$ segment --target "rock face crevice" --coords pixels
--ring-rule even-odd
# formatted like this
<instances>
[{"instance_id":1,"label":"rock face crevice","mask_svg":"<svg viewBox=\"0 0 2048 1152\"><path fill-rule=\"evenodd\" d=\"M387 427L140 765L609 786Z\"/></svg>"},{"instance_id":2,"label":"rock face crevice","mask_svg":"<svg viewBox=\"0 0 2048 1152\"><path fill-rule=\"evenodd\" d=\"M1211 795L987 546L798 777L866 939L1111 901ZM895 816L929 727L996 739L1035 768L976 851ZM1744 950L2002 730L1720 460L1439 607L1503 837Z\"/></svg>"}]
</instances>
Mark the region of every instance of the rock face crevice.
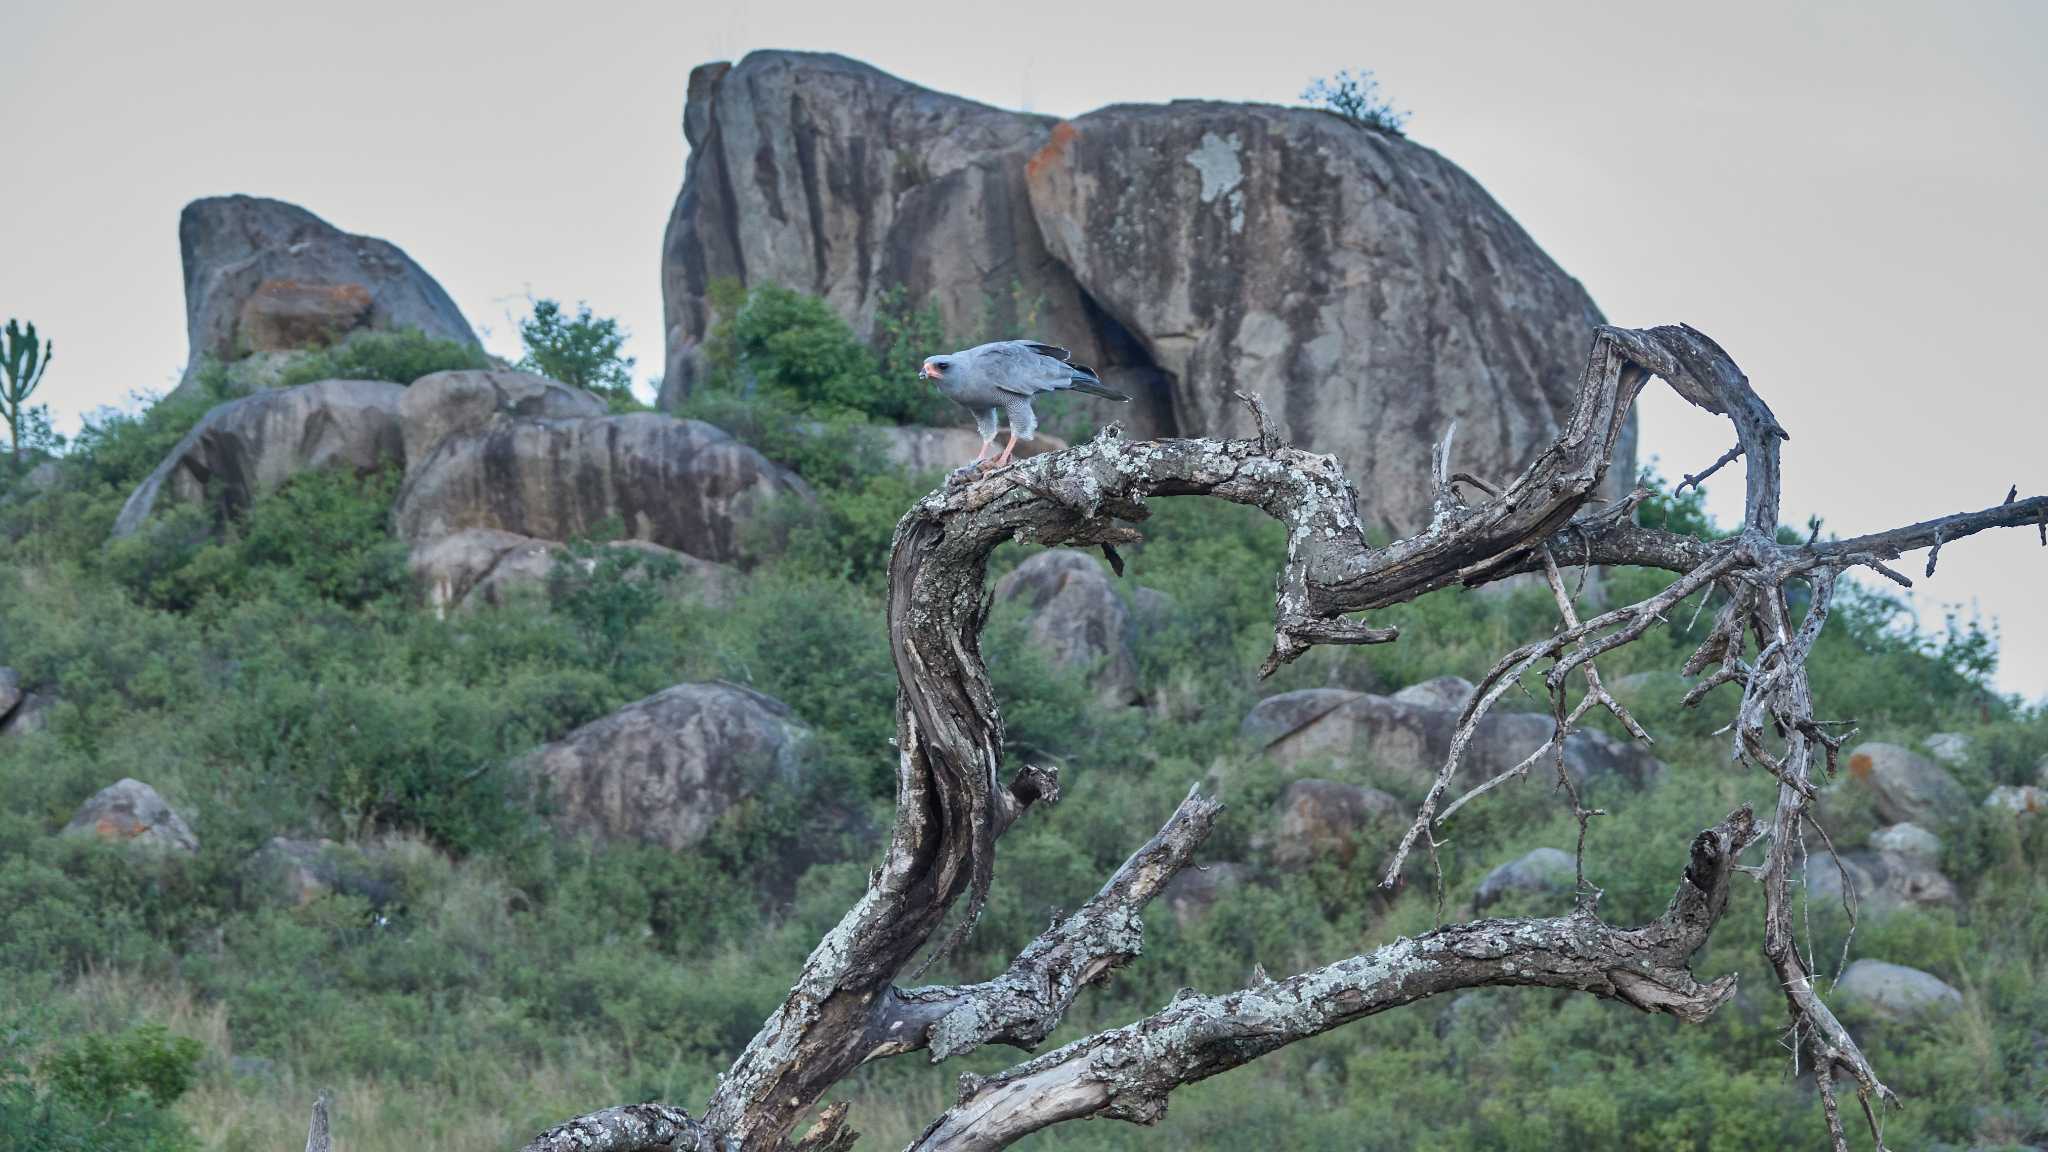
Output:
<instances>
[{"instance_id":1,"label":"rock face crevice","mask_svg":"<svg viewBox=\"0 0 2048 1152\"><path fill-rule=\"evenodd\" d=\"M1455 467L1501 481L1520 471L1563 422L1599 311L1590 298L1470 176L1430 149L1318 110L1210 102L1112 106L1066 121L998 109L928 90L840 56L764 51L694 71L683 123L692 151L667 234L663 270L668 342L666 404L688 394L712 319L706 297L714 279L777 284L819 295L863 332L871 332L880 294L900 285L913 303L935 302L950 333L988 336L1028 334L1065 345L1140 402L1086 413L1091 420L1120 419L1135 436L1248 434L1252 429L1235 392L1258 391L1292 443L1340 456L1375 520L1405 532L1428 518L1428 449L1457 421ZM1609 471L1614 489L1634 481L1632 430Z\"/></svg>"}]
</instances>

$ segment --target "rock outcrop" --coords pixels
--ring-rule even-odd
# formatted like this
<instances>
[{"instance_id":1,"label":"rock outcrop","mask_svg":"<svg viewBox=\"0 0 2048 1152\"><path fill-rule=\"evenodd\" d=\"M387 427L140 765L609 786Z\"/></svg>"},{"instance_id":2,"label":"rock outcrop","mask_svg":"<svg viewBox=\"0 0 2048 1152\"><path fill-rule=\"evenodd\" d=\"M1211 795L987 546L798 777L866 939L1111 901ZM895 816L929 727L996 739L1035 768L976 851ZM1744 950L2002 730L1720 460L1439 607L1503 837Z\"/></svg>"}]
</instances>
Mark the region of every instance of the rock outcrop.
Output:
<instances>
[{"instance_id":1,"label":"rock outcrop","mask_svg":"<svg viewBox=\"0 0 2048 1152\"><path fill-rule=\"evenodd\" d=\"M171 504L202 504L225 514L237 514L259 496L308 471L346 468L361 473L405 462L399 415L403 386L381 381L328 380L291 388L263 391L216 406L197 423L127 500L112 529L116 538L134 534L153 513Z\"/></svg>"},{"instance_id":2,"label":"rock outcrop","mask_svg":"<svg viewBox=\"0 0 2048 1152\"><path fill-rule=\"evenodd\" d=\"M1833 859L1818 851L1809 857L1805 871L1807 895L1816 907L1839 905L1843 900L1842 881L1845 873L1854 887L1859 914L1881 914L1909 905L1938 906L1954 904L1958 896L1954 884L1927 858L1886 851L1846 852Z\"/></svg>"},{"instance_id":3,"label":"rock outcrop","mask_svg":"<svg viewBox=\"0 0 2048 1152\"><path fill-rule=\"evenodd\" d=\"M662 267L668 350L663 390L665 407L687 392L699 375L699 348L712 323L708 288L719 278L778 284L821 297L864 332L871 328L883 292L901 286L911 302L936 304L948 332L979 332L994 305L996 327L1008 335L1024 311L1035 311L1040 321L1033 335L1067 345L1087 364L1107 365L1106 345L1129 339L1090 307L1072 276L1045 251L1025 188L1024 163L1049 139L1053 118L1014 113L921 88L861 63L836 55L766 51L750 54L738 66L713 62L692 71L683 129L689 149L684 184L667 226Z\"/></svg>"},{"instance_id":4,"label":"rock outcrop","mask_svg":"<svg viewBox=\"0 0 2048 1152\"><path fill-rule=\"evenodd\" d=\"M1925 1016L1938 1017L1950 1014L1962 1006L1963 998L1957 989L1929 973L1906 966L1865 958L1850 962L1835 985L1831 998L1840 1004L1854 1006L1880 1019L1899 1021Z\"/></svg>"},{"instance_id":5,"label":"rock outcrop","mask_svg":"<svg viewBox=\"0 0 2048 1152\"><path fill-rule=\"evenodd\" d=\"M469 529L420 541L409 554L409 569L423 602L438 612L504 605L520 594L544 589L556 564L562 561L567 549L561 544L491 529ZM727 590L735 573L728 567L643 541L620 541L604 547L633 549L676 566L681 589L715 600Z\"/></svg>"},{"instance_id":6,"label":"rock outcrop","mask_svg":"<svg viewBox=\"0 0 2048 1152\"><path fill-rule=\"evenodd\" d=\"M1469 681L1455 675L1446 675L1408 686L1393 693L1392 699L1398 702L1452 711L1461 711L1471 701L1476 687Z\"/></svg>"},{"instance_id":7,"label":"rock outcrop","mask_svg":"<svg viewBox=\"0 0 2048 1152\"><path fill-rule=\"evenodd\" d=\"M196 200L182 210L179 229L190 350L184 387L205 362L231 362L250 355L330 344L358 331L416 329L432 337L478 346L476 337L448 294L400 249L386 241L344 232L300 207L281 201L238 195Z\"/></svg>"},{"instance_id":8,"label":"rock outcrop","mask_svg":"<svg viewBox=\"0 0 2048 1152\"><path fill-rule=\"evenodd\" d=\"M746 563L757 557L744 528L776 498L805 498L809 491L796 476L712 425L651 413L563 419L495 415L480 427L446 434L423 459L412 461L393 513L400 535L415 541L481 528L561 542L593 534L609 522L622 526L625 535L717 563Z\"/></svg>"},{"instance_id":9,"label":"rock outcrop","mask_svg":"<svg viewBox=\"0 0 2048 1152\"><path fill-rule=\"evenodd\" d=\"M1970 809L1969 795L1943 766L1900 745L1872 741L1855 747L1846 759L1846 774L1822 794L1824 816L1831 800L1867 798L1876 815L1883 823L1913 823L1935 827L1961 818Z\"/></svg>"},{"instance_id":10,"label":"rock outcrop","mask_svg":"<svg viewBox=\"0 0 2048 1152\"><path fill-rule=\"evenodd\" d=\"M608 416L607 403L591 393L531 373L509 370L445 370L420 378L405 389L398 406L406 461L411 465L427 460L434 448L451 435L472 432L487 426L494 417L560 419Z\"/></svg>"},{"instance_id":11,"label":"rock outcrop","mask_svg":"<svg viewBox=\"0 0 2048 1152\"><path fill-rule=\"evenodd\" d=\"M1576 882L1577 868L1572 855L1556 848L1542 847L1494 868L1482 880L1475 892L1475 909L1484 909L1513 894L1554 894L1571 892Z\"/></svg>"},{"instance_id":12,"label":"rock outcrop","mask_svg":"<svg viewBox=\"0 0 2048 1152\"><path fill-rule=\"evenodd\" d=\"M685 683L645 698L535 751L521 763L546 787L553 822L561 829L609 840L636 840L679 851L698 843L728 809L774 785L796 783L807 733L781 702L750 689L727 683Z\"/></svg>"},{"instance_id":13,"label":"rock outcrop","mask_svg":"<svg viewBox=\"0 0 2048 1152\"><path fill-rule=\"evenodd\" d=\"M1391 786L1415 789L1426 787L1445 763L1459 710L1342 689L1306 689L1267 697L1250 710L1240 727L1243 739L1284 766L1336 761L1367 765ZM1551 733L1551 719L1534 713L1494 713L1480 720L1459 772L1462 779L1472 784L1507 771L1543 745ZM1565 763L1574 778L1617 777L1640 785L1662 769L1658 761L1635 744L1625 744L1599 732L1587 730L1574 733L1565 744Z\"/></svg>"},{"instance_id":14,"label":"rock outcrop","mask_svg":"<svg viewBox=\"0 0 2048 1152\"><path fill-rule=\"evenodd\" d=\"M717 278L776 284L818 295L865 332L886 289L901 285L912 302L934 301L952 332L993 331L1063 343L1139 401L1090 415L1123 420L1134 434L1249 434L1250 422L1232 392L1257 391L1295 444L1339 454L1380 522L1410 530L1428 517L1427 450L1457 420L1456 466L1504 481L1525 466L1567 416L1599 313L1590 299L1466 173L1427 148L1318 110L1201 102L1112 106L1063 123L940 95L841 56L763 51L692 72L684 121L690 159L664 244L663 270L668 352L665 403L688 393L712 318L707 292ZM1617 452L1610 487L1633 482L1633 442Z\"/></svg>"},{"instance_id":15,"label":"rock outcrop","mask_svg":"<svg viewBox=\"0 0 2048 1152\"><path fill-rule=\"evenodd\" d=\"M1401 805L1394 797L1376 789L1331 780L1310 778L1295 780L1285 789L1274 806L1270 830L1255 846L1265 849L1273 866L1282 871L1299 870L1325 858L1347 866L1367 843L1375 823L1399 813Z\"/></svg>"},{"instance_id":16,"label":"rock outcrop","mask_svg":"<svg viewBox=\"0 0 2048 1152\"><path fill-rule=\"evenodd\" d=\"M1404 530L1421 527L1429 504L1427 449L1455 419L1457 465L1505 481L1532 459L1567 417L1599 312L1590 299L1467 174L1431 150L1323 111L1179 100L1105 108L1060 125L1026 169L1031 202L1046 244L1094 300L1137 336L1169 384L1177 426L1206 434L1251 435L1253 422L1234 392L1258 392L1290 441L1339 456L1378 518ZM1632 445L1616 463L1620 487L1632 484Z\"/></svg>"},{"instance_id":17,"label":"rock outcrop","mask_svg":"<svg viewBox=\"0 0 2048 1152\"><path fill-rule=\"evenodd\" d=\"M1103 702L1112 705L1131 704L1137 697L1137 665L1130 646L1130 615L1109 574L1095 556L1072 549L1047 549L1030 557L995 585L996 602L1020 601L1029 615L1028 632L1030 640L1056 667L1089 672L1091 687Z\"/></svg>"},{"instance_id":18,"label":"rock outcrop","mask_svg":"<svg viewBox=\"0 0 2048 1152\"><path fill-rule=\"evenodd\" d=\"M1913 823L1900 823L1875 830L1868 838L1869 847L1876 851L1893 853L1932 864L1939 861L1942 847L1939 837L1929 830Z\"/></svg>"},{"instance_id":19,"label":"rock outcrop","mask_svg":"<svg viewBox=\"0 0 2048 1152\"><path fill-rule=\"evenodd\" d=\"M182 817L148 784L126 777L101 790L82 805L61 834L135 845L143 848L187 854L196 852L200 843Z\"/></svg>"},{"instance_id":20,"label":"rock outcrop","mask_svg":"<svg viewBox=\"0 0 2048 1152\"><path fill-rule=\"evenodd\" d=\"M1984 803L1985 808L2008 811L2024 815L2048 812L2048 789L2031 785L2002 785L1992 789Z\"/></svg>"},{"instance_id":21,"label":"rock outcrop","mask_svg":"<svg viewBox=\"0 0 2048 1152\"><path fill-rule=\"evenodd\" d=\"M244 892L287 906L300 907L333 893L361 898L377 909L392 903L400 892L393 855L383 846L345 847L327 839L280 837L274 837L245 861L243 872Z\"/></svg>"}]
</instances>

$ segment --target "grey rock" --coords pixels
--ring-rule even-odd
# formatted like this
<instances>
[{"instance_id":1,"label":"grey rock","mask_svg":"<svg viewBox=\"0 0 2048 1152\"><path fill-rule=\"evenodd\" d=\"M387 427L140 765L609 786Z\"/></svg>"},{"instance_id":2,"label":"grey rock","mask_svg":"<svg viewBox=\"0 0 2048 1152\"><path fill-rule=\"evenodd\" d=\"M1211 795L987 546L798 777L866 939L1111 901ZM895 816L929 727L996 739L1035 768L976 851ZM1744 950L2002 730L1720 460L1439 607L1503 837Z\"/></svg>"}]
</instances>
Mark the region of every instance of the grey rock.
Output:
<instances>
[{"instance_id":1,"label":"grey rock","mask_svg":"<svg viewBox=\"0 0 2048 1152\"><path fill-rule=\"evenodd\" d=\"M0 667L0 722L4 722L21 702L25 693L19 673L11 667Z\"/></svg>"},{"instance_id":2,"label":"grey rock","mask_svg":"<svg viewBox=\"0 0 2048 1152\"><path fill-rule=\"evenodd\" d=\"M1967 761L1972 743L1970 737L1960 733L1945 732L1931 734L1922 741L1922 745L1931 757L1947 766L1959 766Z\"/></svg>"},{"instance_id":3,"label":"grey rock","mask_svg":"<svg viewBox=\"0 0 2048 1152\"><path fill-rule=\"evenodd\" d=\"M416 380L405 391L398 405L406 461L410 467L424 461L448 435L481 429L500 413L514 418L548 418L603 417L610 413L605 402L593 394L530 373L508 370L457 370L434 373Z\"/></svg>"},{"instance_id":4,"label":"grey rock","mask_svg":"<svg viewBox=\"0 0 2048 1152\"><path fill-rule=\"evenodd\" d=\"M1880 828L1872 832L1868 840L1869 847L1880 852L1887 852L1930 863L1940 860L1942 842L1936 834L1916 824L1901 823Z\"/></svg>"},{"instance_id":5,"label":"grey rock","mask_svg":"<svg viewBox=\"0 0 2048 1152\"><path fill-rule=\"evenodd\" d=\"M190 854L197 851L199 842L181 816L148 784L126 777L100 791L83 804L61 833L66 836L137 845L148 849Z\"/></svg>"},{"instance_id":6,"label":"grey rock","mask_svg":"<svg viewBox=\"0 0 2048 1152\"><path fill-rule=\"evenodd\" d=\"M1908 905L1937 906L1954 904L1958 896L1952 881L1925 858L1884 851L1841 853L1837 861L1818 851L1808 857L1805 878L1808 897L1817 907L1842 903L1842 877L1845 872L1854 885L1858 914L1883 914Z\"/></svg>"},{"instance_id":7,"label":"grey rock","mask_svg":"<svg viewBox=\"0 0 2048 1152\"><path fill-rule=\"evenodd\" d=\"M1263 699L1248 713L1240 728L1244 740L1284 766L1338 761L1370 765L1403 787L1424 787L1438 774L1448 754L1459 713L1387 697L1347 690L1321 688L1285 693ZM1490 713L1479 721L1460 770L1460 778L1475 783L1511 769L1549 740L1551 719L1532 713ZM1577 780L1614 776L1635 784L1644 783L1663 769L1656 759L1632 743L1625 744L1596 731L1581 731L1566 740L1565 767ZM1538 779L1548 779L1548 770L1531 769Z\"/></svg>"},{"instance_id":8,"label":"grey rock","mask_svg":"<svg viewBox=\"0 0 2048 1152\"><path fill-rule=\"evenodd\" d=\"M347 468L360 473L404 463L399 406L404 387L381 381L327 380L292 388L260 392L213 407L128 498L112 530L116 538L134 534L153 513L175 504L201 504L234 515L258 498L304 472Z\"/></svg>"},{"instance_id":9,"label":"grey rock","mask_svg":"<svg viewBox=\"0 0 2048 1152\"><path fill-rule=\"evenodd\" d=\"M2024 815L2048 812L2048 789L2029 785L2002 785L1991 790L1984 803L1985 808L2000 809Z\"/></svg>"},{"instance_id":10,"label":"grey rock","mask_svg":"<svg viewBox=\"0 0 2048 1152\"><path fill-rule=\"evenodd\" d=\"M1961 1008L1964 999L1958 990L1929 973L1901 965L1865 958L1850 963L1834 987L1831 999L1842 1005L1853 1005L1881 1019L1898 1021L1924 1017L1936 1018L1948 1015Z\"/></svg>"},{"instance_id":11,"label":"grey rock","mask_svg":"<svg viewBox=\"0 0 2048 1152\"><path fill-rule=\"evenodd\" d=\"M821 297L865 334L871 331L882 293L900 285L912 304L935 304L948 332L1014 335L1032 313L1031 336L1070 347L1082 363L1110 366L1107 345L1130 341L1113 320L1087 304L1071 275L1046 253L1025 189L1025 161L1051 137L1053 118L1014 113L927 90L843 56L762 50L733 65L720 62L699 67L690 75L684 125L689 148L684 180L664 237L662 269L668 355L661 397L665 408L687 395L700 373L701 345L713 322L707 290L719 278L737 278L749 285L778 284Z\"/></svg>"},{"instance_id":12,"label":"grey rock","mask_svg":"<svg viewBox=\"0 0 2048 1152\"><path fill-rule=\"evenodd\" d=\"M1874 741L1857 746L1846 759L1846 773L1826 792L1867 792L1878 817L1886 823L1913 823L1934 827L1961 818L1969 809L1968 795L1959 783L1940 765L1902 746Z\"/></svg>"},{"instance_id":13,"label":"grey rock","mask_svg":"<svg viewBox=\"0 0 2048 1152\"><path fill-rule=\"evenodd\" d=\"M882 439L884 450L890 461L914 474L948 472L972 461L983 448L978 433L970 428L899 425L875 429ZM1020 460L1066 448L1064 440L1041 431L1031 440L1018 442L1013 458Z\"/></svg>"},{"instance_id":14,"label":"grey rock","mask_svg":"<svg viewBox=\"0 0 2048 1152\"><path fill-rule=\"evenodd\" d=\"M1031 556L996 584L995 595L998 602L1020 601L1029 615L1028 638L1056 667L1091 670L1091 684L1099 699L1110 705L1131 704L1137 697L1137 667L1130 646L1130 616L1102 562L1087 553L1069 549L1048 549Z\"/></svg>"},{"instance_id":15,"label":"grey rock","mask_svg":"<svg viewBox=\"0 0 2048 1152\"><path fill-rule=\"evenodd\" d=\"M17 703L11 710L0 716L0 736L23 735L47 730L50 715L57 703L56 698L48 693L29 690L22 692Z\"/></svg>"},{"instance_id":16,"label":"grey rock","mask_svg":"<svg viewBox=\"0 0 2048 1152\"><path fill-rule=\"evenodd\" d=\"M1518 859L1497 866L1483 878L1475 893L1475 908L1484 909L1513 893L1570 893L1576 884L1577 868L1573 855L1554 848L1542 847L1533 850Z\"/></svg>"},{"instance_id":17,"label":"grey rock","mask_svg":"<svg viewBox=\"0 0 2048 1152\"><path fill-rule=\"evenodd\" d=\"M624 535L713 562L746 564L760 555L746 529L778 498L809 499L809 490L796 476L712 425L650 413L578 418L516 417L500 412L478 427L446 433L423 459L412 462L393 513L400 536L415 542L479 527L558 542L592 535L610 520L624 526Z\"/></svg>"},{"instance_id":18,"label":"grey rock","mask_svg":"<svg viewBox=\"0 0 2048 1152\"><path fill-rule=\"evenodd\" d=\"M252 891L280 905L300 907L333 893L364 898L374 908L383 908L395 900L399 892L393 856L381 846L344 846L327 839L280 837L272 838L245 861L246 891Z\"/></svg>"},{"instance_id":19,"label":"grey rock","mask_svg":"<svg viewBox=\"0 0 2048 1152\"><path fill-rule=\"evenodd\" d=\"M194 374L207 362L232 362L254 353L277 352L333 343L356 331L416 329L432 337L478 346L476 337L447 293L399 248L383 240L343 232L302 208L280 201L244 196L199 199L184 207L179 226L190 350L183 388L192 387Z\"/></svg>"},{"instance_id":20,"label":"grey rock","mask_svg":"<svg viewBox=\"0 0 2048 1152\"><path fill-rule=\"evenodd\" d=\"M578 729L525 757L521 766L545 785L557 828L606 840L636 840L679 851L698 843L732 806L773 786L796 783L808 734L781 702L753 690L727 683L685 683L655 694Z\"/></svg>"},{"instance_id":21,"label":"grey rock","mask_svg":"<svg viewBox=\"0 0 2048 1152\"><path fill-rule=\"evenodd\" d=\"M438 613L504 605L527 593L543 592L556 564L567 554L561 544L491 529L469 529L416 542L409 556L409 569L423 602ZM678 570L676 589L714 601L722 598L735 582L736 573L729 567L643 541L621 541L604 547L631 549L670 561Z\"/></svg>"},{"instance_id":22,"label":"grey rock","mask_svg":"<svg viewBox=\"0 0 2048 1152\"><path fill-rule=\"evenodd\" d=\"M1393 694L1392 699L1400 702L1456 712L1461 711L1472 700L1475 685L1461 677L1446 675L1403 688Z\"/></svg>"},{"instance_id":23,"label":"grey rock","mask_svg":"<svg viewBox=\"0 0 2048 1152\"><path fill-rule=\"evenodd\" d=\"M1324 779L1299 779L1287 786L1274 806L1269 832L1254 846L1266 850L1274 867L1284 871L1296 870L1326 858L1348 865L1371 838L1374 824L1401 811L1399 801L1381 790Z\"/></svg>"},{"instance_id":24,"label":"grey rock","mask_svg":"<svg viewBox=\"0 0 2048 1152\"><path fill-rule=\"evenodd\" d=\"M1234 392L1260 393L1284 437L1301 447L1337 455L1379 519L1397 530L1412 531L1428 521L1431 496L1427 453L1456 416L1456 467L1506 482L1546 446L1569 414L1599 311L1588 296L1468 174L1428 148L1316 110L1178 100L1168 105L1116 105L1062 123L1026 167L1030 201L1046 246L1094 300L1132 331L1169 384L1174 423L1182 433L1250 436L1253 420ZM1634 479L1633 425L1608 474L1607 491L1623 493Z\"/></svg>"},{"instance_id":25,"label":"grey rock","mask_svg":"<svg viewBox=\"0 0 2048 1152\"><path fill-rule=\"evenodd\" d=\"M1170 912L1184 930L1204 918L1216 904L1245 885L1249 872L1243 864L1220 862L1198 866L1189 866L1175 875L1157 897L1157 904Z\"/></svg>"},{"instance_id":26,"label":"grey rock","mask_svg":"<svg viewBox=\"0 0 2048 1152\"><path fill-rule=\"evenodd\" d=\"M781 285L821 297L865 334L871 331L882 291L902 284L910 301L935 303L949 331L1039 338L1068 347L1135 404L1085 403L1089 419L1122 421L1133 435L1247 435L1252 425L1232 391L1256 391L1296 445L1338 454L1385 524L1412 529L1429 515L1427 452L1457 414L1457 467L1505 480L1520 471L1568 417L1598 312L1590 299L1469 176L1432 151L1313 110L1212 103L1110 107L1065 123L938 94L841 56L763 51L693 71L684 121L690 159L663 245L667 356L662 405L672 407L699 379L714 280ZM1634 476L1633 431L1618 450L1606 488L1621 492Z\"/></svg>"}]
</instances>

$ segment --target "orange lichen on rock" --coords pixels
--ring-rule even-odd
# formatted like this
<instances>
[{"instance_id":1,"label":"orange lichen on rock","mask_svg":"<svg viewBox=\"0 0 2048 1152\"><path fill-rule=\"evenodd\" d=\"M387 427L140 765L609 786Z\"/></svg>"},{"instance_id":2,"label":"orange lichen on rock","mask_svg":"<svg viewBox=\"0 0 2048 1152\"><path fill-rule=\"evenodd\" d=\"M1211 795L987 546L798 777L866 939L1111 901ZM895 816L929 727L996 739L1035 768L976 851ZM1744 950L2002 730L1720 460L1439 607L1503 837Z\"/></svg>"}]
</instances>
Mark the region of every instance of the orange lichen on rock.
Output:
<instances>
[{"instance_id":1,"label":"orange lichen on rock","mask_svg":"<svg viewBox=\"0 0 2048 1152\"><path fill-rule=\"evenodd\" d=\"M1037 177L1042 167L1062 159L1073 140L1078 138L1078 129L1069 121L1062 120L1052 128L1048 143L1035 153L1026 163L1027 179Z\"/></svg>"}]
</instances>

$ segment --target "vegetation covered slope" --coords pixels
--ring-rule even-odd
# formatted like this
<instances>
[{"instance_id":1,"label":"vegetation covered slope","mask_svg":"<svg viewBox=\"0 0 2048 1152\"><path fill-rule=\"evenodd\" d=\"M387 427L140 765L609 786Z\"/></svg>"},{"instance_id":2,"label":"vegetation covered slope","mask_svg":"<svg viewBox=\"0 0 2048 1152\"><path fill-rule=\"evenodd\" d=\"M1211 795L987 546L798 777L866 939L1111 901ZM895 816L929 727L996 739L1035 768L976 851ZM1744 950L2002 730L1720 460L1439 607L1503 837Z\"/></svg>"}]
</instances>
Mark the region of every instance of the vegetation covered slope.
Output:
<instances>
[{"instance_id":1,"label":"vegetation covered slope","mask_svg":"<svg viewBox=\"0 0 2048 1152\"><path fill-rule=\"evenodd\" d=\"M717 609L599 564L522 604L437 618L417 606L387 515L394 477L301 476L218 533L195 512L108 547L113 511L200 412L194 402L96 421L72 448L55 488L8 478L0 523L0 660L58 700L43 732L0 737L0 1147L295 1148L314 1092L333 1090L337 1146L354 1151L510 1148L559 1118L620 1099L700 1100L861 886L876 848L833 814L854 805L886 827L894 692L880 593L890 525L931 479L892 472L857 434L861 423L922 415L915 393L881 392L886 411L862 410L862 379L896 379L822 309L788 296L731 301L715 380L691 403L808 475L821 498L770 525L781 547ZM1387 691L1448 672L1475 678L1506 648L1555 627L1548 591L1438 595L1384 615L1404 636L1391 646L1315 653L1260 685L1279 533L1241 508L1163 500L1125 580L1171 598L1136 646L1143 707L1109 707L1030 648L1014 614L991 630L991 655L1015 752L1064 764L1066 799L1008 836L984 924L935 977L993 972L1057 910L1077 907L1198 779L1230 805L1207 855L1256 864L1270 852L1270 805L1295 775L1383 784L1368 761L1280 769L1240 742L1238 723L1263 694L1314 685ZM1744 973L1743 992L1703 1027L1550 993L1496 989L1378 1016L1183 1092L1159 1131L1104 1124L1048 1130L1036 1148L1777 1149L1811 1140L1813 1102L1783 1048L1782 1013L1749 937L1723 932L1697 968ZM1955 906L1864 918L1851 953L1925 968L1964 991L1963 1011L1920 1023L1865 1021L1863 1035L1910 1107L1887 1124L1898 1147L1999 1146L2048 1134L2048 819L1977 809L1944 832L1942 868L1962 890ZM819 734L800 784L735 809L708 842L686 853L560 839L509 762L523 750L676 682L715 678L749 684L784 701ZM1365 844L1358 860L1230 889L1203 918L1151 914L1145 958L1082 997L1056 1041L1153 1011L1181 988L1236 988L1255 965L1285 973L1431 927L1437 900L1424 882L1389 900L1372 885L1386 845ZM1968 627L1932 639L1901 627L1898 605L1867 594L1842 607L1813 661L1816 692L1872 735L1910 744L1938 729L1973 736L1958 776L1972 794L2034 779L2048 721L1989 692L1990 647ZM1637 922L1660 912L1683 846L1697 830L1770 782L1731 771L1712 706L1686 713L1652 680L1635 705L1670 770L1648 788L1594 794L1618 819L1595 824L1587 865L1610 922ZM153 857L56 834L86 797L123 776L149 781L187 818L202 844L193 857ZM1490 868L1535 846L1572 844L1566 805L1478 803L1457 817L1443 859L1452 916ZM900 1146L952 1097L954 1076L1008 1063L991 1051L938 1070L908 1059L872 1068L857 1083L856 1123L873 1147ZM332 837L367 877L349 890L293 907L265 889L250 860L275 835ZM1688 648L1689 604L1660 636L1617 653L1608 678L1676 668ZM1830 973L1846 930L1837 911L1814 900L1810 945ZM1644 517L1707 533L1696 499L1648 503ZM827 834L848 838L836 859L787 875ZM1622 574L1614 595L1634 597L1655 574Z\"/></svg>"}]
</instances>

